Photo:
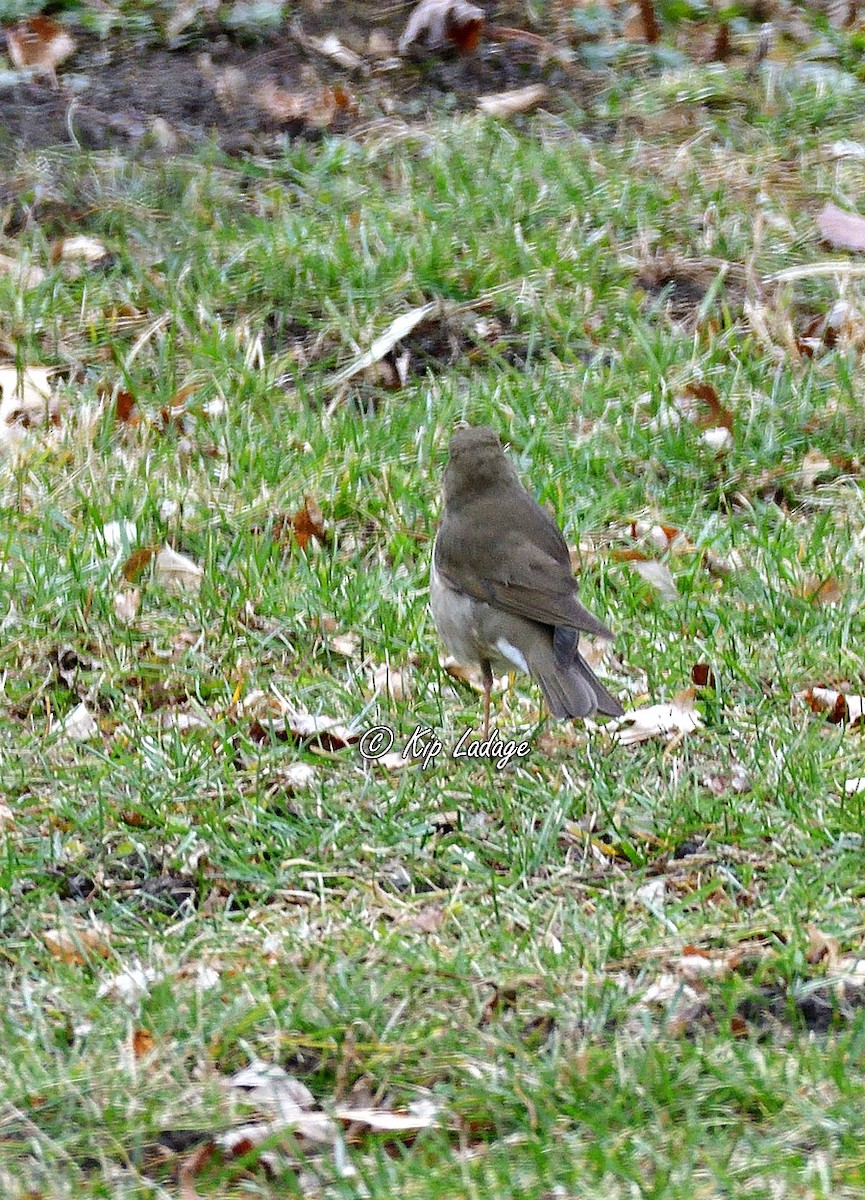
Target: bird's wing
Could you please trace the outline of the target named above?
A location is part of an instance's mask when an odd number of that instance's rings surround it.
[[[485,495],[459,512],[458,527],[452,515],[444,515],[436,542],[436,569],[451,587],[508,613],[552,626],[569,628],[605,637],[613,637],[609,629],[579,602],[565,539],[551,517],[525,492],[503,498],[494,492]]]

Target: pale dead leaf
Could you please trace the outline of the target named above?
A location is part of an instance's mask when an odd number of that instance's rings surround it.
[[[305,45],[347,70],[365,72],[367,68],[363,58],[344,44],[335,33],[330,33],[322,37],[305,36]]]
[[[817,216],[816,221],[821,238],[834,248],[856,252],[865,252],[865,217],[842,209],[832,203],[827,203]]]
[[[130,588],[115,593],[112,599],[112,605],[115,616],[120,622],[127,624],[135,620],[139,612],[141,601],[141,590],[137,588]]]
[[[75,235],[59,239],[52,245],[51,256],[52,262],[64,261],[69,262],[76,262],[92,265],[100,262],[108,257],[108,251],[104,244],[97,238],[85,235]]]
[[[315,129],[324,129],[332,125],[340,113],[354,113],[357,107],[354,97],[342,87],[331,87],[313,91],[290,91],[271,81],[266,81],[258,86],[251,94],[251,99],[256,106],[279,124],[298,122]]]
[[[865,777],[854,777],[846,780],[844,788],[846,795],[853,795],[865,792]]]
[[[149,993],[152,986],[161,976],[154,968],[143,966],[139,961],[129,965],[117,974],[106,978],[101,982],[97,991],[97,999],[108,998],[120,1001],[135,1009]]]
[[[668,566],[661,562],[650,560],[633,560],[628,564],[640,577],[657,591],[662,599],[670,603],[675,602],[679,597],[678,589],[674,578]]]
[[[695,694],[691,687],[680,693],[672,703],[655,705],[625,713],[623,717],[610,721],[605,727],[623,745],[632,745],[656,737],[662,737],[668,740],[678,738],[691,733],[701,727],[701,718],[694,708]]]
[[[27,368],[19,374],[15,366],[0,366],[0,445],[20,440],[27,429],[42,425],[59,423],[59,407],[56,399],[52,394],[50,382],[52,371],[46,368]]]
[[[15,817],[13,811],[4,803],[0,802],[0,831],[4,831],[9,828],[15,826]]]
[[[316,782],[317,773],[314,767],[309,764],[298,762],[289,765],[281,770],[278,777],[280,785],[290,792],[302,790],[310,787]]]
[[[736,950],[706,951],[687,946],[681,957],[671,963],[677,973],[690,983],[698,984],[707,980],[719,980],[728,977],[742,962],[742,953]]]
[[[57,733],[64,738],[75,741],[86,741],[98,734],[98,725],[91,715],[85,703],[81,702],[75,708],[70,711],[57,728]]]
[[[392,702],[398,703],[404,700],[410,693],[410,684],[411,676],[408,668],[395,668],[386,663],[383,663],[373,669],[369,674],[370,683],[374,694],[386,694]]]
[[[832,463],[822,451],[815,449],[811,449],[804,456],[799,471],[800,482],[803,488],[812,489],[815,485],[819,477],[833,470]]]
[[[414,1132],[433,1127],[436,1123],[435,1113],[400,1113],[381,1109],[369,1108],[335,1107],[333,1116],[346,1123],[367,1125],[371,1130],[393,1132]]]
[[[812,966],[825,961],[828,973],[833,973],[837,970],[840,951],[839,943],[836,938],[826,935],[812,923],[807,928],[809,943],[806,955],[806,961]]]
[[[734,444],[733,436],[729,429],[720,426],[707,429],[702,432],[699,440],[716,453],[732,448]]]
[[[250,730],[250,735],[254,741],[261,743],[265,741],[271,736],[284,739],[290,737],[299,741],[309,741],[322,747],[325,751],[330,752],[343,749],[358,742],[361,735],[360,731],[350,729],[340,723],[338,719],[321,714],[315,715],[304,712],[291,711],[281,717],[269,718],[264,714],[260,720],[253,721]]]
[[[544,84],[536,84],[478,97],[477,108],[486,115],[498,118],[505,118],[534,109],[546,100],[550,91]]]
[[[436,300],[417,307],[397,317],[373,343],[368,350],[344,368],[333,375],[328,382],[330,388],[338,387],[383,358],[403,339],[409,335],[420,323],[430,318],[433,314],[441,311],[440,301]]]
[[[360,647],[360,639],[359,635],[352,631],[346,633],[338,634],[330,638],[328,642],[329,648],[336,653],[350,659],[356,657]]]
[[[186,556],[179,553],[166,544],[155,556],[155,576],[158,584],[173,594],[195,593],[200,589],[204,573],[202,567]]]
[[[43,282],[46,276],[45,271],[41,268],[4,254],[0,254],[0,275],[10,276],[22,290],[30,290]]]
[[[472,51],[477,47],[484,22],[484,11],[467,0],[421,0],[410,16],[398,45],[399,53],[404,54],[415,45],[421,45],[430,50],[441,50],[453,45],[463,51]]]

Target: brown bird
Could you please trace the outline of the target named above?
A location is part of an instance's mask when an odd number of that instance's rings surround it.
[[[622,705],[599,681],[578,651],[579,632],[611,638],[611,631],[579,602],[567,546],[557,524],[523,487],[494,430],[483,426],[458,429],[453,435],[443,479],[443,508],[431,558],[430,601],[435,624],[449,653],[464,666],[479,665],[484,685],[484,738],[489,736],[490,696],[494,671],[499,674],[517,669],[528,673],[540,686],[554,718],[586,717],[598,711],[611,717],[623,714]]]

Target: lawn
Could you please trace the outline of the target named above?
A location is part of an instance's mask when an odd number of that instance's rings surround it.
[[[855,212],[865,183],[865,130],[854,34],[814,21],[832,60],[786,45],[756,64],[757,27],[742,21],[732,62],[690,66],[672,46],[688,24],[668,22],[658,48],[630,47],[612,69],[591,63],[592,90],[498,121],[443,98],[422,115],[382,117],[231,157],[210,140],[174,152],[6,147],[0,339],[6,363],[22,373],[51,367],[50,398],[11,406],[0,444],[0,789],[0,1180],[4,1197],[544,1197],[549,1199],[859,1197],[865,1189],[862,731],[865,384],[865,262],[819,233],[825,203]],[[632,743],[603,725],[545,721],[537,687],[521,676],[494,692],[494,727],[531,750],[503,766],[450,754],[467,729],[480,734],[481,696],[447,671],[428,609],[429,560],[449,435],[459,420],[495,426],[531,492],[554,513],[573,549],[584,601],[616,634],[592,662],[631,712],[665,703],[699,718],[698,728]],[[386,725],[397,754],[420,728],[442,743],[434,762],[365,761],[357,738]],[[429,313],[377,364],[349,370],[394,321],[429,303]]]

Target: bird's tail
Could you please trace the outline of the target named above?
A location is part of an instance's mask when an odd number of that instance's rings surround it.
[[[577,650],[570,664],[560,667],[552,654],[541,663],[529,663],[531,671],[541,688],[552,715],[559,719],[590,716],[596,712],[613,717],[623,715],[622,705],[602,684]]]

